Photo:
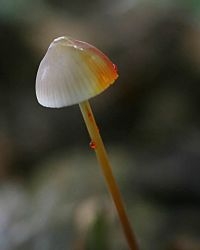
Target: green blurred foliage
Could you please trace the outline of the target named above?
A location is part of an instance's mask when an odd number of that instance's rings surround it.
[[[103,250],[108,250],[110,249],[109,242],[110,238],[109,233],[109,229],[108,231],[109,226],[106,219],[104,214],[99,214],[101,215],[97,215],[96,219],[93,224],[90,228],[88,234],[87,233],[86,245],[85,250],[100,250],[105,249]]]

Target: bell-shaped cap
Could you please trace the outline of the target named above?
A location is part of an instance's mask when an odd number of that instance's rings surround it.
[[[55,108],[76,104],[86,100],[99,94],[111,85],[115,81],[118,76],[116,67],[109,59],[109,58],[96,48],[90,44],[66,37],[61,37],[54,40],[50,45],[45,56],[41,62],[37,73],[36,82],[36,95],[39,103],[44,106]]]

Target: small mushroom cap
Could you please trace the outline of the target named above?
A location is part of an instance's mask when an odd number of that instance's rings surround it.
[[[116,67],[109,59],[109,58],[96,48],[90,44],[67,37],[59,37],[52,42],[49,47],[46,54],[40,64],[39,67],[36,78],[36,95],[39,103],[44,106],[48,107],[57,108],[76,104],[95,96],[99,94],[111,85],[118,78]]]

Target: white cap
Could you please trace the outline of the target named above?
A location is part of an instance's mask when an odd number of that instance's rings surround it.
[[[52,42],[49,47],[46,54],[41,62],[37,73],[36,82],[36,95],[39,103],[44,106],[48,107],[57,108],[76,104],[95,96],[103,91],[111,85],[118,77],[116,67],[109,59],[109,58],[96,48],[90,44],[66,37],[59,37]]]

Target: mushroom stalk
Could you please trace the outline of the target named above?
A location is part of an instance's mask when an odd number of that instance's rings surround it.
[[[119,217],[128,243],[131,250],[139,250],[138,245],[134,234],[131,227],[123,202],[117,183],[113,175],[110,163],[109,164],[108,156],[103,143],[102,139],[100,135],[99,130],[96,124],[94,116],[89,103],[88,101],[84,101],[79,104],[79,105],[88,131],[93,145],[94,151],[95,149],[97,159],[99,163],[109,191],[114,202]]]

